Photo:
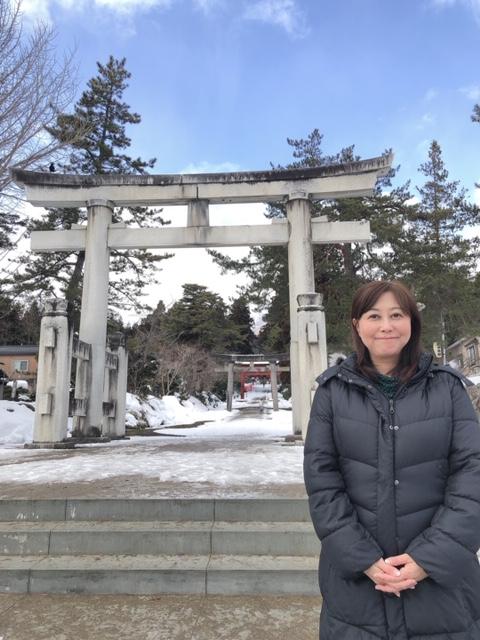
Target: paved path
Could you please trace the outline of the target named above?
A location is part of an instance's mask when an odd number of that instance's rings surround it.
[[[205,481],[192,483],[187,476],[183,481],[163,481],[153,475],[143,474],[141,464],[137,474],[123,473],[121,465],[111,465],[118,470],[118,475],[95,473],[92,480],[72,480],[67,477],[53,482],[48,482],[48,467],[54,468],[57,461],[66,464],[70,460],[94,467],[101,467],[108,453],[113,464],[118,456],[128,455],[128,460],[133,464],[136,458],[154,461],[157,457],[165,466],[169,463],[163,454],[192,454],[200,466],[204,459],[202,454],[213,453],[229,459],[233,469],[237,460],[249,454],[269,450],[273,452],[284,445],[284,437],[266,439],[257,437],[204,437],[200,439],[188,436],[192,431],[191,427],[175,431],[174,437],[168,428],[161,436],[143,438],[107,445],[82,446],[74,450],[27,450],[23,451],[3,449],[0,458],[0,468],[11,465],[28,473],[32,466],[43,461],[42,470],[35,482],[12,481],[4,475],[0,481],[0,499],[26,498],[30,499],[101,498],[157,498],[162,497],[181,498],[230,497],[305,497],[304,482],[284,482],[277,484],[262,483],[245,485],[241,482],[224,484]],[[247,405],[231,418],[241,423],[245,418],[262,418],[264,411],[259,405]],[[266,409],[266,415],[272,412]]]
[[[264,597],[134,596],[30,595],[0,595],[0,640],[317,640],[320,598],[306,597]]]

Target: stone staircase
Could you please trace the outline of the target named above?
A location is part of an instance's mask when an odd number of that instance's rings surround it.
[[[154,594],[271,594],[318,595],[317,571],[319,544],[311,524],[306,499],[273,499],[184,499],[0,500],[0,592],[25,593]]]

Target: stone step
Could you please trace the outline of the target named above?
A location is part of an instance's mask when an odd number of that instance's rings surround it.
[[[318,595],[317,572],[317,561],[315,557],[287,556],[265,556],[203,555],[176,556],[162,555],[78,555],[44,556],[0,556],[0,592],[21,593],[77,593],[100,594],[221,594],[225,595],[244,594],[273,594]]]
[[[310,522],[307,498],[258,498],[222,499],[218,498],[206,499],[108,499],[0,500],[0,521],[64,521],[68,520],[91,521],[211,521],[250,522]]]
[[[34,522],[24,521],[0,523],[0,555],[42,555],[141,554],[196,555],[211,554],[319,556],[320,546],[312,525],[306,522],[170,522],[76,521]]]

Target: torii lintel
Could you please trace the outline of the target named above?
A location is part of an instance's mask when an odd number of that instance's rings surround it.
[[[55,173],[43,173],[12,169],[14,181],[26,188],[27,200],[35,206],[54,207],[83,207],[88,200],[102,199],[110,201],[116,206],[182,205],[197,200],[205,200],[212,204],[252,202],[276,202],[288,200],[294,192],[303,191],[313,200],[363,196],[371,194],[378,177],[389,172],[393,159],[393,154],[353,162],[309,168],[245,172],[193,174],[133,175],[125,174],[74,175]]]

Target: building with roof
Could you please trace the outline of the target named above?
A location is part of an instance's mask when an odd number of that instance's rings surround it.
[[[38,359],[38,345],[0,345],[0,368],[10,380],[19,379],[26,380],[31,391],[35,389]]]
[[[447,347],[447,359],[450,364],[467,376],[476,376],[480,375],[480,336],[469,336],[471,337],[462,338]]]

